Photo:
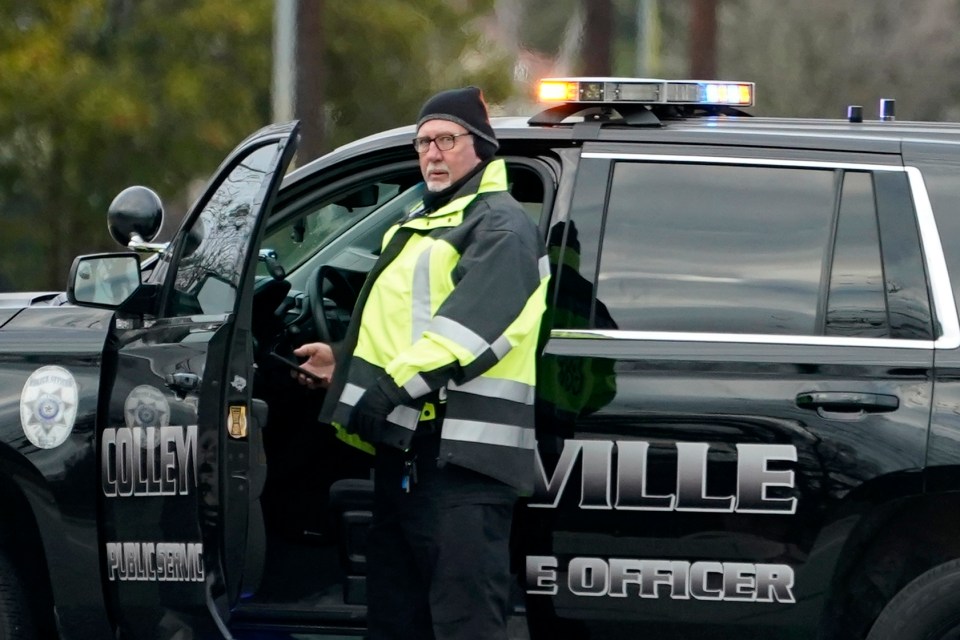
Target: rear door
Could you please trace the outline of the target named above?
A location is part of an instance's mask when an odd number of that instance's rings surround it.
[[[224,634],[228,611],[243,590],[255,588],[262,566],[263,539],[258,500],[265,474],[259,426],[265,419],[263,408],[251,400],[253,361],[250,325],[255,257],[251,257],[280,180],[296,148],[297,123],[266,128],[246,140],[221,165],[151,277],[158,292],[157,316],[140,317],[118,313],[108,345],[104,373],[109,384],[99,436],[104,582],[119,626],[126,637],[180,637],[186,629]]]
[[[541,534],[526,555],[526,578],[532,613],[563,637],[633,638],[642,630],[721,637],[813,636],[838,556],[864,505],[919,492],[930,405],[934,334],[920,242],[908,176],[895,155],[865,161],[826,156],[746,157],[734,150],[624,153],[585,145],[569,219],[557,220],[550,239],[559,254],[549,340],[540,373],[542,481],[526,515]]]

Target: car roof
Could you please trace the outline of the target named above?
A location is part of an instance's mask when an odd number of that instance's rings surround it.
[[[960,123],[904,121],[875,121],[852,122],[841,119],[770,117],[745,116],[700,116],[661,120],[656,126],[627,124],[621,121],[584,122],[582,118],[560,124],[530,124],[530,116],[495,117],[490,119],[503,151],[522,154],[524,145],[536,141],[563,146],[579,145],[586,141],[625,143],[716,145],[744,147],[801,149],[871,153],[898,153],[905,141],[928,142],[946,145],[960,145]],[[398,159],[416,159],[409,142],[415,133],[415,126],[407,125],[367,136],[340,147],[292,172],[284,181],[285,185],[310,176],[335,162],[372,153],[392,155]]]

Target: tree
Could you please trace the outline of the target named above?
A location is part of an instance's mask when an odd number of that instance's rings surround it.
[[[557,75],[600,75],[637,76],[638,43],[647,47],[646,56],[656,59],[656,73],[670,77],[687,77],[689,66],[685,49],[686,31],[690,23],[688,2],[659,2],[653,0],[498,0],[502,7],[501,13],[516,13],[519,17],[516,33],[518,51],[534,51],[553,60],[553,73]],[[641,21],[639,13],[656,22],[642,34],[638,31]],[[643,37],[657,33],[655,43],[642,43]],[[668,42],[669,46],[652,48],[661,42]]]
[[[689,53],[690,61],[690,77],[698,79],[716,79],[717,0],[692,0],[691,12]]]
[[[301,62],[296,68],[295,115],[301,122],[301,141],[298,154],[301,159],[311,159],[319,156],[324,150],[325,128],[325,91],[324,38],[323,20],[325,4],[324,0],[297,0],[296,37],[296,59]]]
[[[960,4],[954,0],[927,0],[906,5],[898,0],[877,0],[867,3],[831,0],[782,0],[774,4],[763,0],[723,0],[719,9],[720,77],[757,82],[757,106],[753,112],[766,115],[843,117],[848,104],[862,104],[866,120],[876,120],[880,98],[897,98],[897,119],[934,120],[957,120],[960,116],[960,80],[952,72],[960,61],[960,50],[956,43],[956,26],[960,21]]]
[[[3,218],[1,269],[22,288],[62,288],[71,259],[77,253],[114,247],[104,229],[105,212],[112,197],[124,187],[136,183],[150,184],[162,194],[180,196],[187,181],[209,172],[243,135],[265,122],[269,104],[270,0],[251,0],[241,3],[224,0],[38,0],[0,7],[0,137],[0,211]]]
[[[250,132],[270,122],[272,0],[36,0],[0,3],[0,197],[0,275],[14,281],[16,289],[62,289],[71,259],[79,253],[116,249],[104,228],[105,211],[114,195],[129,184],[145,184],[159,191],[169,212],[181,215],[196,180],[206,179],[228,151]],[[312,72],[323,80],[323,144],[309,146],[302,163],[318,153],[375,131],[412,123],[423,100],[433,91],[473,82],[483,88],[489,101],[496,102],[509,96],[512,63],[484,38],[482,18],[491,12],[493,0],[357,0],[318,4],[321,53]],[[160,237],[169,237],[175,227],[168,220]]]
[[[585,20],[582,59],[582,74],[589,76],[607,76],[611,74],[612,62],[614,11],[611,0],[583,0]]]
[[[420,106],[428,96],[440,90],[471,84],[481,87],[488,102],[497,103],[510,96],[513,62],[483,33],[484,19],[492,15],[494,0],[454,2],[446,0],[354,0],[342,3],[326,2],[322,19],[325,45],[323,62],[328,81],[326,87],[328,121],[326,150],[364,135],[414,122]]]

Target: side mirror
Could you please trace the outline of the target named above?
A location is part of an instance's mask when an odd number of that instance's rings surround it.
[[[161,229],[163,218],[163,205],[158,195],[149,188],[141,186],[132,186],[120,192],[110,204],[107,215],[109,231],[114,240],[124,247],[157,249],[161,250],[164,246],[143,247],[155,238]]]
[[[80,256],[75,259],[71,268],[67,289],[67,298],[71,303],[105,308],[116,308],[129,298],[141,285],[139,257],[134,253],[119,253],[117,254],[97,254]]]

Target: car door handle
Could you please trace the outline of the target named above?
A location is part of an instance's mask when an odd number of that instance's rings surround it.
[[[862,392],[828,392],[813,391],[800,393],[796,397],[796,405],[803,409],[816,410],[820,413],[826,412],[846,414],[891,412],[899,408],[899,398],[893,395]]]
[[[181,395],[198,390],[201,383],[201,378],[198,374],[182,372],[167,375],[166,381],[166,385],[177,393]]]

